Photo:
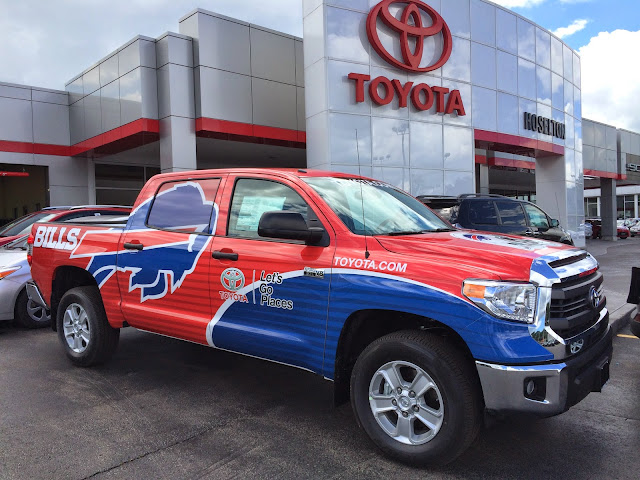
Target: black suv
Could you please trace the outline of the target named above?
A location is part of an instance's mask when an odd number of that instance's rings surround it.
[[[489,194],[468,194],[457,197],[431,196],[419,196],[418,199],[434,210],[442,217],[458,227],[467,229],[480,230],[508,234],[528,236],[573,245],[571,237],[559,224],[558,220],[552,219],[541,209],[532,203],[499,195]]]

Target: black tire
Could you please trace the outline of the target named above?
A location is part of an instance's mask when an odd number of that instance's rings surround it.
[[[351,401],[358,422],[377,446],[386,454],[405,463],[416,466],[432,465],[439,466],[452,462],[470,446],[479,432],[482,424],[483,403],[480,384],[472,363],[441,337],[417,331],[403,331],[390,334],[374,341],[360,355],[354,367],[351,379]],[[380,378],[379,369],[390,364],[398,364],[411,364],[418,367],[431,378],[440,394],[433,408],[440,408],[443,413],[439,430],[430,429],[422,435],[436,434],[425,443],[415,444],[402,443],[385,430],[374,415],[370,401],[370,388],[378,389],[376,379]],[[393,418],[397,418],[396,428],[400,426],[400,414],[390,411],[378,416],[386,423],[393,424]],[[393,407],[411,422],[411,434],[417,433],[416,420],[411,411],[401,412],[398,407]],[[396,397],[394,405],[406,404],[409,397],[404,394],[399,397],[392,393]],[[420,402],[434,402],[433,398],[427,400],[427,394],[417,398],[411,398]],[[407,408],[419,412],[421,407],[415,405]],[[426,424],[421,422],[417,426],[424,430]],[[431,395],[436,388],[426,392]],[[398,371],[402,371],[406,367],[402,365]],[[390,394],[381,392],[381,397]],[[403,383],[403,389],[409,383]],[[401,382],[408,380],[402,377]]]
[[[59,305],[57,315],[57,327],[58,335],[66,354],[75,365],[85,367],[96,365],[107,361],[115,351],[119,340],[120,330],[114,328],[109,325],[98,287],[86,286],[73,288],[64,294]],[[70,344],[77,341],[75,350]],[[74,325],[74,316],[78,319],[78,323]],[[74,334],[74,326],[77,330]]]
[[[32,329],[45,327],[50,325],[51,320],[50,313],[45,309],[36,305],[33,301],[29,299],[25,288],[19,294],[16,303],[14,313],[14,319],[19,326]]]

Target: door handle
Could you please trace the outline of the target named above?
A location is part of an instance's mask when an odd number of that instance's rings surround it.
[[[238,260],[238,255],[239,254],[230,252],[215,251],[212,253],[212,257],[216,259],[222,259],[236,261]]]
[[[140,251],[144,249],[144,245],[138,242],[134,243],[130,242],[125,242],[123,245],[125,249],[130,250],[136,250]]]

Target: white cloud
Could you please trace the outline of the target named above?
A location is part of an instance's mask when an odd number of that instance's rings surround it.
[[[531,8],[541,4],[547,0],[491,0],[495,3],[508,8]]]
[[[582,63],[582,95],[583,117],[634,131],[640,132],[640,116],[637,108],[640,95],[640,63],[634,60],[634,52],[640,51],[640,31],[616,30],[612,32],[602,32],[592,38],[587,45],[579,49]]]
[[[570,25],[566,27],[562,27],[557,29],[552,32],[553,33],[560,38],[564,38],[584,29],[589,22],[589,20],[585,19],[578,19],[573,21]]]

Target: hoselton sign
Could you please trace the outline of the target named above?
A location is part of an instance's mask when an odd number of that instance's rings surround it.
[[[372,47],[384,61],[395,67],[411,73],[424,73],[438,69],[446,63],[452,53],[452,38],[450,30],[443,18],[430,6],[418,0],[383,0],[370,11],[366,21],[367,36]],[[358,73],[351,73],[347,76],[355,84],[355,99],[357,103],[365,102],[365,89],[372,102],[378,105],[387,105],[397,97],[399,108],[407,108],[409,100],[418,111],[430,110],[435,103],[437,113],[451,114],[455,112],[460,116],[465,116],[465,110],[459,90],[451,90],[443,86],[430,86],[424,83],[405,82],[381,76],[371,79],[370,75]],[[442,35],[442,54],[436,62],[430,65],[421,66],[425,47],[424,43],[425,39],[437,35]],[[379,35],[380,24],[384,24],[394,33],[398,35],[402,58],[396,58],[384,47]],[[401,9],[398,18],[389,10],[391,6]],[[432,24],[425,26],[423,19],[429,17]]]

